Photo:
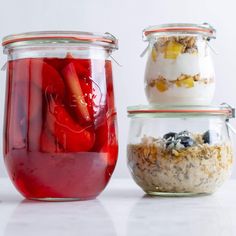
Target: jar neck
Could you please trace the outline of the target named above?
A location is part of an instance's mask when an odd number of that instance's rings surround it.
[[[197,39],[198,40],[203,40],[210,41],[211,39],[211,37],[207,37],[206,35],[199,33],[194,33],[178,32],[162,32],[160,33],[155,33],[151,35],[149,35],[146,39],[146,41],[153,42],[151,41],[155,41],[161,38],[165,38],[174,37],[178,38],[193,37]]]
[[[69,56],[74,58],[91,59],[108,59],[110,56],[113,50],[102,47],[86,45],[67,45],[69,46],[63,45],[54,45],[56,46],[49,45],[37,46],[39,45],[35,46],[28,46],[6,49],[4,53],[8,55],[8,61],[19,59],[28,58],[65,58]]]

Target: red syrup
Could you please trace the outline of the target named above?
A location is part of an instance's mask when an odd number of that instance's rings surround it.
[[[4,158],[10,178],[21,194],[30,199],[86,199],[95,198],[106,186],[115,168],[118,152],[118,147],[112,76],[112,69],[110,60],[93,59],[55,58],[28,58],[9,61],[7,72],[7,86],[5,112],[4,149]]]

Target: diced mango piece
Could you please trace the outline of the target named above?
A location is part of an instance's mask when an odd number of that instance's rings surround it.
[[[164,57],[167,59],[176,59],[181,52],[183,48],[183,45],[179,43],[173,41],[169,41],[165,48],[164,53]]]
[[[187,88],[195,87],[194,86],[194,81],[192,77],[188,77],[182,81],[182,84]]]
[[[177,80],[175,83],[177,87],[181,87],[181,80]]]
[[[166,80],[157,80],[155,85],[157,89],[161,92],[163,92],[167,90],[168,90],[168,84]]]
[[[157,56],[157,52],[154,46],[152,49],[151,56],[152,54],[152,59],[155,63]]]
[[[194,79],[191,77],[186,77],[186,78],[181,80],[177,80],[175,83],[177,87],[181,87],[190,88],[194,87]]]

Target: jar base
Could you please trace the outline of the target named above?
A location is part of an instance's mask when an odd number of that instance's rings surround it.
[[[152,196],[167,197],[184,197],[205,196],[211,195],[213,193],[199,193],[183,192],[176,193],[174,192],[159,192],[145,191],[148,195]]]
[[[50,202],[62,202],[77,201],[82,201],[93,200],[97,197],[95,196],[91,197],[85,198],[52,198],[48,197],[42,198],[27,198],[30,200],[35,201]]]

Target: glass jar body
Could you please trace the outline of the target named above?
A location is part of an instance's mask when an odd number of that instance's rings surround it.
[[[215,77],[214,68],[207,39],[200,35],[173,33],[162,34],[162,35],[150,38],[149,40],[150,45],[145,72],[145,90],[148,101],[152,103],[183,105],[205,105],[210,104],[213,98],[215,89]]]
[[[88,199],[96,197],[106,186],[113,172],[117,160],[118,150],[116,119],[116,112],[114,102],[114,97],[111,60],[107,59],[108,55],[107,51],[101,47],[93,47],[88,45],[66,46],[52,46],[41,46],[27,47],[8,51],[7,76],[7,84],[5,108],[4,158],[10,178],[16,187],[26,198],[46,200]]]
[[[128,165],[134,180],[146,193],[153,195],[190,195],[215,192],[225,181],[230,176],[233,160],[232,147],[225,121],[225,119],[213,116],[205,117],[172,117],[164,116],[162,117],[135,117],[131,118],[129,132],[129,140],[127,149]]]

